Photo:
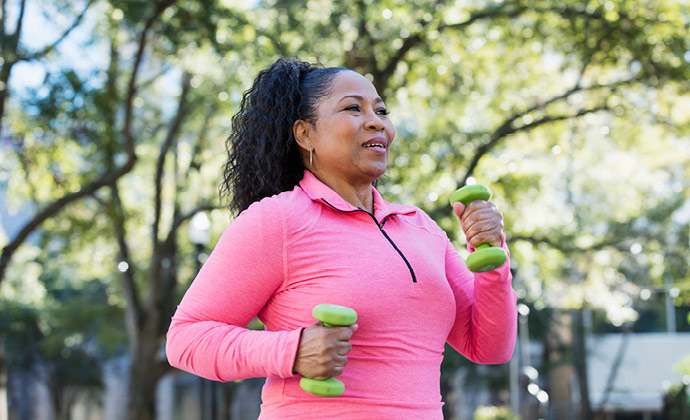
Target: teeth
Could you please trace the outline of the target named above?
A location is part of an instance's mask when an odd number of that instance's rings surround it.
[[[364,146],[367,147],[376,147],[383,148],[385,147],[381,144],[375,143],[371,144],[368,144]]]

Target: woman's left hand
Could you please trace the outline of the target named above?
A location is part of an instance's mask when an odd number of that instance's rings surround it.
[[[487,243],[493,246],[500,247],[503,235],[503,217],[496,205],[488,201],[477,200],[472,202],[466,207],[460,202],[453,203],[453,210],[461,222],[463,231],[466,237],[467,242],[472,249],[482,244]]]

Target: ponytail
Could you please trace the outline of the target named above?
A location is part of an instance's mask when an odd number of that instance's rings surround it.
[[[245,92],[241,104],[240,111],[232,118],[232,132],[226,141],[227,159],[220,193],[222,199],[229,199],[230,211],[240,213],[252,203],[261,199],[293,188],[301,180],[305,168],[293,132],[293,123],[299,119],[315,122],[317,101],[328,94],[332,80],[337,72],[347,69],[337,67],[325,68],[295,59],[280,58],[268,68],[261,71],[250,89]]]

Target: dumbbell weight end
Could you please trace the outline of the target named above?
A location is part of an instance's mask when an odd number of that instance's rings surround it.
[[[300,378],[300,387],[307,392],[316,395],[326,397],[336,397],[342,395],[345,388],[344,383],[334,378],[329,378],[325,380],[320,380],[304,377]]]

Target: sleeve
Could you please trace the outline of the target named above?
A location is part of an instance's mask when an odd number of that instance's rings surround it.
[[[166,351],[169,363],[175,367],[205,378],[220,381],[238,380],[253,377],[277,377],[286,378],[295,376],[292,371],[302,329],[290,331],[255,331],[246,329],[247,324],[258,314],[283,281],[283,248],[284,238],[283,219],[277,204],[269,198],[253,204],[233,221],[222,235],[214,249],[185,294],[174,315],[167,334]]]
[[[516,296],[511,284],[512,277],[508,261],[502,266],[487,273],[473,273],[468,270],[464,262],[449,240],[446,238],[446,275],[454,294],[456,305],[456,314],[455,321],[447,341],[456,350],[475,363],[492,364],[504,363],[510,360],[515,346],[517,330],[517,308]],[[500,246],[508,252],[504,237]]]

